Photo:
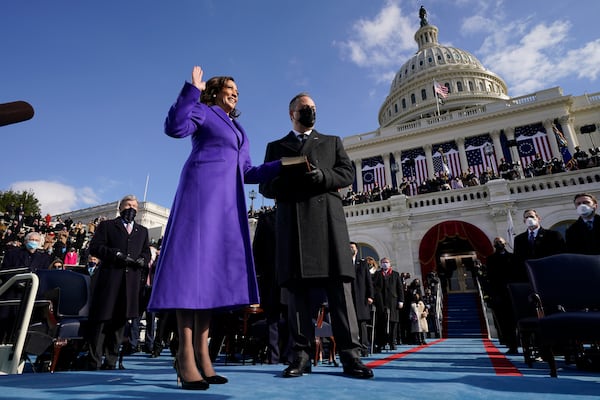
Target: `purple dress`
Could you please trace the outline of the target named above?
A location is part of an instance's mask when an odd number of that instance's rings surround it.
[[[242,127],[234,121],[218,106],[208,106],[199,102],[200,92],[196,87],[186,82],[176,102],[171,108],[165,123],[165,133],[171,137],[180,138],[192,135],[192,151],[183,167],[162,243],[150,301],[148,307],[150,311],[177,309],[224,309],[241,307],[260,302],[259,298],[252,253],[245,197],[244,183],[259,183],[273,178],[279,173],[280,162],[269,163],[256,167],[251,166],[248,139]]]

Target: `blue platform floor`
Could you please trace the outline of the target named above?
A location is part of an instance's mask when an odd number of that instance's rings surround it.
[[[396,351],[387,351],[364,358],[364,362],[374,368],[375,378],[370,380],[358,380],[343,376],[341,368],[328,364],[320,364],[313,369],[313,373],[299,378],[281,378],[284,365],[215,363],[217,373],[227,376],[231,382],[224,385],[213,385],[206,391],[185,391],[177,387],[170,353],[165,350],[160,357],[152,359],[141,353],[126,357],[124,362],[126,369],[121,371],[34,373],[0,376],[0,399],[22,400],[41,399],[63,400],[72,399],[187,399],[197,398],[221,400],[236,399],[265,400],[288,399],[323,399],[327,400],[356,399],[461,399],[509,399],[513,400],[544,399],[600,399],[600,372],[584,372],[558,360],[559,378],[551,378],[546,363],[538,362],[530,369],[526,366],[521,355],[504,356],[505,348],[494,341],[478,338],[458,338],[454,339],[429,339],[429,344],[422,346],[398,346]]]

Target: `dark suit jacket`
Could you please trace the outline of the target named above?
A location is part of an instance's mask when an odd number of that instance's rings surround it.
[[[276,215],[276,262],[278,282],[283,286],[294,285],[305,279],[317,280],[331,277],[349,281],[356,275],[348,247],[349,239],[344,210],[341,197],[338,190],[348,186],[353,182],[354,172],[351,162],[344,149],[341,139],[336,136],[325,135],[314,130],[303,145],[292,132],[283,138],[268,144],[264,162],[278,160],[283,157],[306,155],[310,163],[320,169],[324,175],[324,181],[318,184],[311,183],[301,175],[288,174],[283,167],[280,176],[260,185],[259,190],[265,197],[276,199],[277,208]]]
[[[580,218],[567,228],[565,234],[567,250],[570,253],[586,254],[591,255],[596,255],[600,254],[600,216],[596,214],[593,221],[593,229],[590,231],[586,223]]]
[[[398,302],[404,302],[404,292],[402,283],[399,272],[393,271],[391,275],[387,277],[383,275],[383,270],[378,270],[373,276],[373,284],[375,292],[375,303],[378,315],[384,315],[386,309],[390,309],[390,321],[396,322],[400,322],[400,310],[398,307]],[[378,318],[382,322],[386,320],[380,317]]]
[[[529,230],[526,231],[516,236],[514,240],[514,256],[516,257],[517,261],[522,263],[526,260],[531,259],[536,259],[566,252],[566,244],[560,232],[539,227],[540,228],[536,237],[533,248],[529,244]]]
[[[371,320],[370,307],[367,300],[369,298],[374,299],[374,290],[370,272],[369,271],[368,265],[365,259],[356,259],[355,264],[356,278],[352,284],[353,298],[358,320]]]
[[[141,268],[123,262],[116,258],[116,254],[119,250],[134,260],[143,256],[146,266],[151,258],[148,231],[144,226],[134,223],[132,234],[128,234],[120,217],[112,220],[102,221],[97,227],[89,247],[90,254],[100,259],[101,263],[94,274],[95,286],[93,291],[90,312],[90,318],[99,321],[104,321],[116,318],[122,318],[127,319],[139,317],[139,300],[141,277]],[[125,298],[119,299],[120,288],[123,283],[125,290]]]

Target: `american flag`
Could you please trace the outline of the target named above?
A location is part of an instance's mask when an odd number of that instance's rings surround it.
[[[375,156],[362,161],[362,165],[363,187],[362,191],[368,191],[374,187],[375,183],[378,183],[380,188],[382,188],[386,185],[385,180],[385,169],[382,156]]]
[[[425,153],[423,148],[416,148],[414,149],[401,151],[401,155],[402,171],[404,177],[415,177],[417,184],[419,184],[428,179],[428,173],[426,160]],[[414,160],[414,167],[409,166],[407,162],[410,158]]]
[[[460,156],[455,142],[447,142],[447,143],[432,145],[432,155],[435,173],[445,170],[451,176],[455,177],[460,176],[461,172]],[[444,153],[445,162],[443,162],[439,150],[441,146]]]
[[[448,93],[448,89],[446,86],[442,85],[436,81],[434,79],[434,91],[435,93],[440,95],[443,99],[447,98]]]
[[[465,141],[465,147],[468,166],[476,175],[480,175],[481,173],[489,168],[497,174],[497,168],[495,154],[495,150],[492,146],[494,153],[491,157],[486,154],[485,151],[486,144],[491,145],[492,141],[488,135],[482,135],[474,137],[468,138]]]
[[[544,127],[539,123],[515,128],[515,138],[517,142],[517,147],[522,167],[525,167],[531,163],[535,158],[535,156],[538,152],[543,160],[550,160],[553,156]]]

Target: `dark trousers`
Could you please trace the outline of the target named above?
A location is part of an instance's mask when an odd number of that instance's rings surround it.
[[[123,340],[126,320],[113,320],[97,322],[92,322],[90,328],[90,336],[88,341],[89,345],[89,366],[93,368],[99,368],[102,363],[102,357],[105,357],[104,363],[109,366],[115,366],[117,362],[119,354],[119,348]]]
[[[359,326],[360,338],[361,347],[363,351],[369,351],[370,349],[370,340],[369,333],[367,328],[368,320],[362,320],[358,321]]]
[[[325,292],[330,314],[332,329],[340,355],[340,361],[344,364],[355,358],[360,358],[359,352],[361,347],[359,339],[359,330],[352,296],[351,283],[333,280],[323,284],[322,288]],[[295,352],[309,352],[315,337],[315,328],[313,320],[317,315],[318,304],[315,309],[315,299],[318,303],[318,289],[306,286],[297,286],[288,289],[288,311],[289,325],[293,341],[293,347]]]

